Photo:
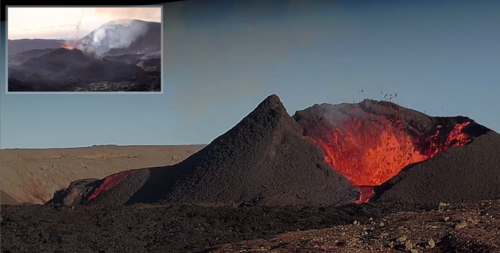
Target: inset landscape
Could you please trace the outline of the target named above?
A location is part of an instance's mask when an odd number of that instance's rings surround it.
[[[8,92],[15,92],[157,92],[161,92],[161,7],[153,8],[80,8],[82,17],[75,25],[69,39],[59,39],[51,38],[51,33],[41,34],[15,34],[16,22],[9,22],[8,59]],[[153,13],[159,22],[154,22],[133,18],[121,18],[131,13],[135,17],[138,13],[144,16]],[[28,9],[33,12],[44,12],[46,8],[9,8],[9,20],[17,14],[22,14],[18,9]],[[79,34],[83,33],[93,27],[97,27],[79,38]],[[122,11],[125,9],[139,9],[138,11]],[[92,20],[84,25],[82,21],[87,19]],[[119,19],[108,20],[116,15]],[[98,9],[109,9],[105,13]],[[64,25],[54,25],[55,29]],[[14,36],[22,39],[9,39]],[[107,14],[100,17],[101,13]],[[147,12],[140,10],[147,9]]]

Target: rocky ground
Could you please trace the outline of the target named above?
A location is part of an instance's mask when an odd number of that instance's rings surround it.
[[[96,58],[77,49],[56,48],[58,49],[32,50],[9,56],[8,79],[8,91],[34,91],[53,92],[62,91],[66,92],[73,91],[161,91],[161,58],[149,58],[145,55],[126,55],[122,57],[117,56],[110,59]],[[138,61],[130,63],[131,56]]]
[[[378,217],[395,210],[394,207],[384,208],[366,204],[360,205],[352,204],[341,207],[265,207],[230,205],[174,204],[164,205],[139,204],[119,207],[99,206],[74,206],[26,205],[2,206],[1,212],[2,220],[1,224],[2,252],[190,252],[204,250],[218,245],[273,236],[288,232],[331,227],[337,225],[351,224],[355,221],[368,222],[369,218]]]
[[[2,240],[2,252],[272,252],[479,252],[500,252],[500,200],[467,204],[434,206],[432,210],[422,211],[415,208],[403,207],[412,211],[401,212],[402,206],[379,206],[371,204],[352,204],[341,207],[258,207],[175,204],[171,205],[135,205],[112,208],[100,206],[48,206],[30,205],[2,206],[1,236]]]
[[[354,221],[352,224],[336,226],[332,228],[288,233],[268,238],[223,245],[212,249],[207,252],[410,252],[414,253],[421,252],[500,252],[500,201],[487,201],[471,204],[447,205],[440,205],[439,209],[426,212],[403,212],[390,215],[380,219],[372,219],[367,222]]]
[[[104,92],[113,92],[117,91],[130,92],[161,92],[161,78],[158,71],[158,76],[153,75],[149,76],[130,77],[130,78],[118,81],[89,82],[80,80],[70,76],[54,81],[54,79],[48,78],[41,78],[46,81],[40,81],[39,76],[26,76],[21,80],[9,78],[9,92]]]
[[[81,85],[73,88],[71,91],[90,92],[112,92],[116,91],[125,92],[139,92],[146,91],[161,92],[161,79],[158,75],[158,77],[133,78],[133,80],[118,82],[103,82],[91,83],[87,85]]]

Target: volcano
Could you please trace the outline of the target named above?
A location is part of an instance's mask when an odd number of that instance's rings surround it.
[[[155,22],[150,22],[133,19],[124,19],[120,20],[113,20],[102,25],[86,36],[78,40],[77,48],[89,53],[94,53],[101,56],[115,56],[125,54],[138,54],[155,53],[161,51],[161,23]]]
[[[360,188],[362,195],[358,202],[368,202],[373,193],[373,187],[378,186],[388,181],[409,165],[427,160],[447,149],[454,146],[462,146],[471,142],[475,138],[485,133],[489,130],[466,117],[432,117],[416,111],[404,108],[396,104],[384,101],[365,100],[356,104],[344,104],[334,105],[326,104],[316,105],[301,111],[297,111],[293,117],[304,130],[304,135],[311,137],[314,143],[321,148],[325,156],[325,161],[342,174],[346,176],[352,184]]]
[[[173,166],[132,170],[111,175],[97,182],[80,187],[86,193],[79,203],[88,204],[120,204],[170,202],[209,203],[250,203],[254,205],[331,205],[353,202],[362,203],[379,200],[387,202],[406,202],[414,204],[434,203],[439,200],[453,202],[471,200],[500,198],[500,135],[467,117],[434,117],[384,101],[365,100],[356,104],[318,104],[289,116],[277,96],[273,95],[266,99],[252,112],[234,127],[197,153],[178,164]],[[60,194],[58,199],[68,199]],[[62,192],[73,192],[69,189]]]
[[[90,204],[119,205],[123,204],[169,202],[206,203],[216,203],[276,206],[297,205],[336,205],[353,202],[359,197],[359,193],[344,176],[334,170],[325,162],[322,152],[309,138],[302,135],[302,130],[288,113],[276,95],[268,97],[234,127],[214,140],[207,146],[180,163],[172,166],[127,171],[108,176],[99,182],[80,203]]]
[[[73,37],[70,41],[52,40],[9,40],[8,91],[14,92],[25,91],[123,91],[161,91],[161,23],[130,19],[116,20],[105,23],[82,38]]]

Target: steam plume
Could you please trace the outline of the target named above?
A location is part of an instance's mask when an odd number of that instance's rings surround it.
[[[77,48],[83,51],[94,54],[99,57],[113,49],[117,49],[126,48],[130,46],[132,42],[147,32],[147,23],[138,20],[126,19],[109,22],[101,26],[83,39],[77,46]]]

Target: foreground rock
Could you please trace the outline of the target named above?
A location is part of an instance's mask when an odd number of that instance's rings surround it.
[[[389,215],[381,219],[375,219],[350,225],[337,226],[333,228],[290,233],[268,238],[223,245],[204,251],[217,253],[228,252],[259,252],[270,251],[278,253],[287,252],[387,252],[500,252],[500,200],[468,204],[451,205],[427,212],[403,212]]]
[[[28,206],[2,206],[1,213],[3,220],[1,226],[2,252],[191,252],[411,252],[494,252],[498,252],[500,243],[500,201],[489,201],[474,204],[434,206],[434,210],[423,212],[416,210],[397,213],[402,209],[366,204],[322,208],[284,207],[249,207],[194,205],[135,205],[112,208],[93,206],[59,207],[34,205]]]
[[[1,224],[2,252],[166,252],[195,252],[221,244],[266,237],[288,232],[300,231],[350,224],[354,221],[367,222],[372,217],[380,217],[390,210],[383,211],[372,205],[351,205],[340,207],[315,208],[311,207],[242,207],[231,206],[184,204],[152,205],[143,205],[139,204],[111,208],[102,206],[64,206],[34,205],[2,206],[1,213],[3,220]]]
[[[302,137],[302,129],[288,114],[277,96],[273,95],[267,98],[252,112],[234,127],[216,139],[206,147],[175,166],[161,167],[129,171],[111,175],[100,181],[99,186],[86,198],[91,205],[117,205],[138,203],[175,202],[198,203],[233,203],[255,205],[334,205],[352,202],[360,195],[350,184],[346,178],[335,171],[325,162],[321,151],[309,139]]]

